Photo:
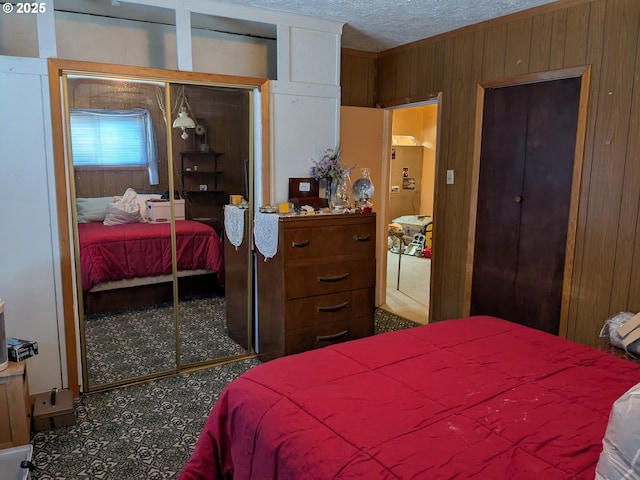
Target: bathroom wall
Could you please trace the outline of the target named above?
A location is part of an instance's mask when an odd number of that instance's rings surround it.
[[[392,128],[392,134],[400,144],[409,145],[414,141],[417,146],[404,146],[398,145],[392,146],[391,158],[390,197],[390,213],[392,219],[402,215],[417,214],[433,216],[437,130],[437,119],[438,105],[435,103],[427,105],[398,109],[393,111]],[[409,168],[407,177],[403,177],[403,168]],[[413,183],[413,189],[407,188],[406,183]],[[405,180],[403,178],[414,178],[413,182]],[[419,161],[415,160],[417,154]]]

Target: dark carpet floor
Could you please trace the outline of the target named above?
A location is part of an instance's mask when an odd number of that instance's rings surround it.
[[[31,439],[34,447],[32,460],[37,468],[31,475],[33,480],[112,479],[175,479],[190,455],[211,408],[222,390],[228,383],[249,369],[261,363],[256,358],[252,358],[211,368],[112,390],[82,396],[75,404],[76,422],[73,426],[35,433]],[[375,318],[375,334],[412,327],[417,324],[378,309]]]
[[[158,374],[176,369],[174,307],[172,302],[146,307],[136,308],[106,313],[93,314],[85,316],[85,337],[89,386],[94,387],[144,376]],[[182,365],[235,356],[246,355],[247,349],[229,338],[226,322],[225,298],[216,296],[206,296],[180,299],[180,340]],[[143,339],[140,332],[145,332]]]

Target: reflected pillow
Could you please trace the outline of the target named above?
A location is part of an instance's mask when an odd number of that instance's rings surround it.
[[[140,213],[139,207],[136,202],[129,204],[124,204],[121,202],[110,203],[107,209],[106,215],[103,224],[106,225],[120,225],[124,224],[145,222]]]
[[[114,201],[113,195],[108,197],[84,198],[76,198],[76,210],[78,223],[85,223],[97,221],[102,222],[105,218],[108,205]]]
[[[137,195],[134,189],[128,188],[122,198],[119,198],[108,205],[105,218],[103,222],[104,225],[117,225],[142,222],[144,221],[140,213],[140,208],[136,198]]]

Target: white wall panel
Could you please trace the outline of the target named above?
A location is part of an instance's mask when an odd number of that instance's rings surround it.
[[[193,70],[198,72],[213,73],[275,79],[277,74],[276,69],[277,58],[276,53],[276,41],[249,37],[241,37],[200,29],[192,29],[192,42],[194,55],[193,64]]]
[[[0,13],[0,55],[11,56],[33,57],[36,58],[39,56],[38,45],[36,16],[32,15],[22,15],[14,13],[8,14],[4,14]]]
[[[339,85],[339,68],[340,62],[336,62],[336,58],[340,58],[340,34],[297,28],[290,28],[290,50],[291,54],[290,67],[290,81],[322,84],[329,85]]]
[[[62,323],[58,300],[59,264],[57,221],[50,215],[55,214],[55,204],[51,204],[52,178],[53,164],[50,145],[49,96],[43,96],[46,86],[46,60],[33,59],[28,63],[23,59],[16,62],[9,57],[0,57],[0,103],[5,114],[0,115],[0,142],[3,146],[0,165],[0,296],[5,302],[5,315],[7,336],[36,340],[39,345],[39,354],[28,360],[30,392],[36,393],[62,386],[62,365],[59,327]]]
[[[56,30],[58,58],[169,69],[178,69],[175,26],[58,12],[56,12]],[[267,78],[273,78],[276,70],[275,40],[257,39],[202,30],[192,29],[193,70],[201,72]]]
[[[312,160],[319,160],[321,154],[325,149],[334,147],[338,143],[339,131],[340,92],[339,87],[314,87],[310,85],[298,85],[281,82],[272,82],[271,91],[272,146],[271,203],[288,201],[288,178],[309,177]]]
[[[55,26],[59,58],[117,64],[154,67],[154,68],[177,69],[175,33],[175,27],[171,26],[117,19],[61,12],[55,12]]]

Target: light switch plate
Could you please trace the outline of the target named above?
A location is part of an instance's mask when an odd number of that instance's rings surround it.
[[[446,181],[447,184],[454,184],[454,170],[447,170]]]

